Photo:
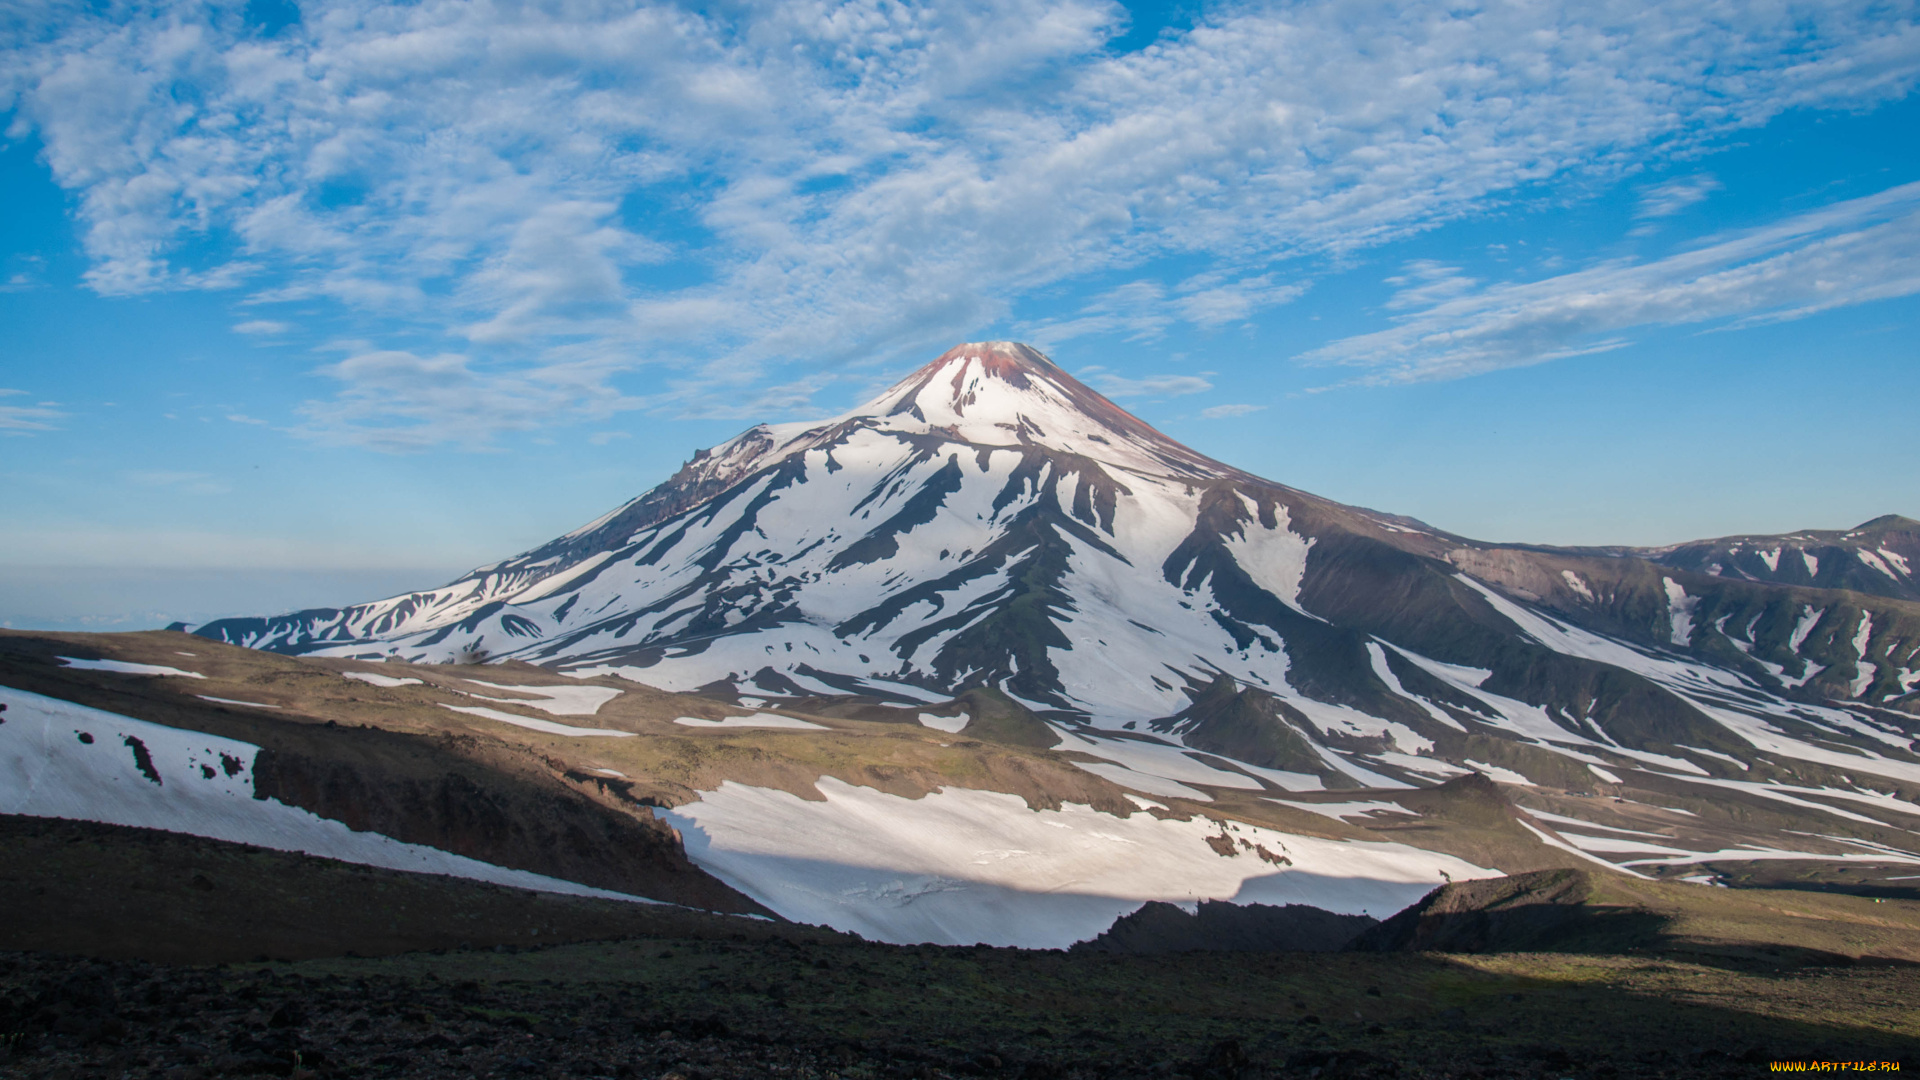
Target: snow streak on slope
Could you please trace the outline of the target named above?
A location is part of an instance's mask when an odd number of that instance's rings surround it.
[[[376,833],[354,831],[346,825],[270,799],[255,799],[251,782],[258,747],[247,743],[155,724],[22,691],[0,687],[0,699],[7,707],[0,729],[0,812],[152,828],[398,870],[449,875],[525,889],[653,903],[636,897],[485,863],[433,848],[400,842]]]
[[[1337,912],[1389,916],[1447,880],[1494,876],[1498,873],[1448,856],[1391,843],[1325,840],[1207,819],[1161,820],[1143,811],[1122,818],[1070,803],[1055,811],[1033,811],[1017,796],[954,787],[911,800],[823,777],[817,785],[825,801],[806,801],[789,793],[728,782],[699,801],[657,813],[684,833],[689,858],[706,870],[789,919],[831,926],[882,941],[1057,948],[1093,937],[1150,899],[1189,904],[1206,899],[1278,905],[1301,902]],[[1235,855],[1223,856],[1207,841],[1224,836]]]
[[[94,670],[125,674],[156,676],[171,676],[193,678],[205,678],[201,674],[167,666],[136,663],[108,659],[96,660],[57,657],[62,665],[84,670]]]
[[[1849,745],[1858,745],[1860,736],[1878,738],[1890,747],[1904,747],[1909,740],[1900,732],[1882,729],[1867,719],[1840,709],[1779,701],[1762,694],[1759,687],[1737,674],[1675,657],[1659,657],[1586,631],[1560,625],[1464,577],[1465,581],[1532,638],[1563,654],[1605,662],[1646,677],[1668,689],[1706,717],[1736,735],[1756,750],[1909,782],[1920,782],[1920,764],[1907,755],[1894,758],[1863,747],[1849,753],[1784,734],[1779,720],[1788,720],[1846,737]],[[1683,774],[1701,770],[1685,761],[1610,746],[1610,750]],[[1564,728],[1550,738],[1575,741]],[[1538,727],[1521,733],[1539,737],[1550,733]]]

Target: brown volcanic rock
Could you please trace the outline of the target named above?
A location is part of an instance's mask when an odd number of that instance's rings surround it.
[[[1629,909],[1601,910],[1587,905],[1594,892],[1594,883],[1586,870],[1556,869],[1443,885],[1412,906],[1360,935],[1348,948],[1369,952],[1420,951],[1463,952],[1578,951],[1583,943],[1604,938],[1611,952],[1630,941],[1652,940],[1666,921],[1656,913]]]
[[[1307,905],[1291,904],[1283,906],[1202,901],[1192,915],[1173,903],[1149,902],[1131,914],[1122,917],[1098,937],[1072,946],[1074,952],[1153,954],[1187,952],[1336,952],[1379,922],[1367,915],[1342,915]]]

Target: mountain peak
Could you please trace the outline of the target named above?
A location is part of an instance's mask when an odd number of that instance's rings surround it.
[[[1857,526],[1849,532],[1860,533],[1876,530],[1911,530],[1920,529],[1920,522],[1898,514],[1887,514],[1870,520]]]
[[[841,421],[876,420],[891,428],[911,428],[978,445],[1025,445],[1092,458],[1125,468],[1197,478],[1229,475],[1236,471],[1195,452],[1163,434],[1069,374],[1032,346],[1010,341],[987,341],[957,345],[875,398],[844,416]]]
[[[1066,391],[1083,408],[1089,397],[1107,408],[1124,413],[1106,399],[1072,378],[1042,353],[1026,344],[1009,341],[960,343],[850,414],[856,416],[889,416],[917,412],[922,415],[950,413],[963,418],[969,406],[977,404],[983,381],[1003,385],[999,397],[1010,391],[1044,394],[1043,386],[1050,385]]]

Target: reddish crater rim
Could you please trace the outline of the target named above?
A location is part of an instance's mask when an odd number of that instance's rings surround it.
[[[962,391],[973,363],[979,363],[987,375],[1019,390],[1035,389],[1036,383],[1049,384],[1084,416],[1119,437],[1126,438],[1181,473],[1217,476],[1249,476],[1196,452],[1171,439],[1071,375],[1037,349],[1014,341],[986,341],[958,344],[914,372],[885,395],[893,403],[885,410],[888,415],[918,412],[923,393],[945,394],[957,414],[963,415],[973,396]],[[956,369],[950,377],[942,377],[950,365]]]

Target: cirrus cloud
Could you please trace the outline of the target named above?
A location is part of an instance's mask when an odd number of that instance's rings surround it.
[[[391,340],[435,343],[366,351],[389,359],[335,372],[340,392],[305,408],[307,435],[392,449],[485,444],[499,434],[629,406],[617,380],[642,362],[672,364],[677,382],[658,407],[699,413],[729,409],[745,385],[807,388],[822,369],[915,356],[1008,318],[1025,299],[1093,280],[1132,278],[1160,291],[1147,309],[1112,306],[1041,324],[1041,337],[1225,327],[1299,294],[1310,272],[1274,269],[1307,256],[1338,257],[1471,214],[1548,180],[1615,177],[1792,108],[1854,107],[1907,92],[1920,72],[1920,33],[1910,11],[1864,0],[1823,3],[1356,3],[1339,0],[1227,6],[1135,53],[1111,51],[1127,16],[1107,0],[994,0],[968,5],[873,0],[756,2],[700,10],[662,3],[310,0],[296,24],[263,36],[235,5],[157,1],[133,6],[37,5],[6,25],[0,96],[42,144],[54,179],[74,195],[93,289],[118,296],[174,289],[246,288],[254,302],[330,303],[353,320],[387,319]],[[413,368],[398,396],[371,394],[377,367]],[[1197,255],[1211,268],[1202,280],[1154,271]],[[1678,189],[1647,202],[1649,215],[1691,197]]]
[[[1473,287],[1403,317],[1390,329],[1346,338],[1303,354],[1307,362],[1372,369],[1360,383],[1395,383],[1447,379],[1621,348],[1635,328],[1722,322],[1734,327],[1786,321],[1845,306],[1920,293],[1920,183],[1912,183],[1789,218],[1772,225],[1712,239],[1689,250],[1651,261],[1618,260],[1536,281]]]

